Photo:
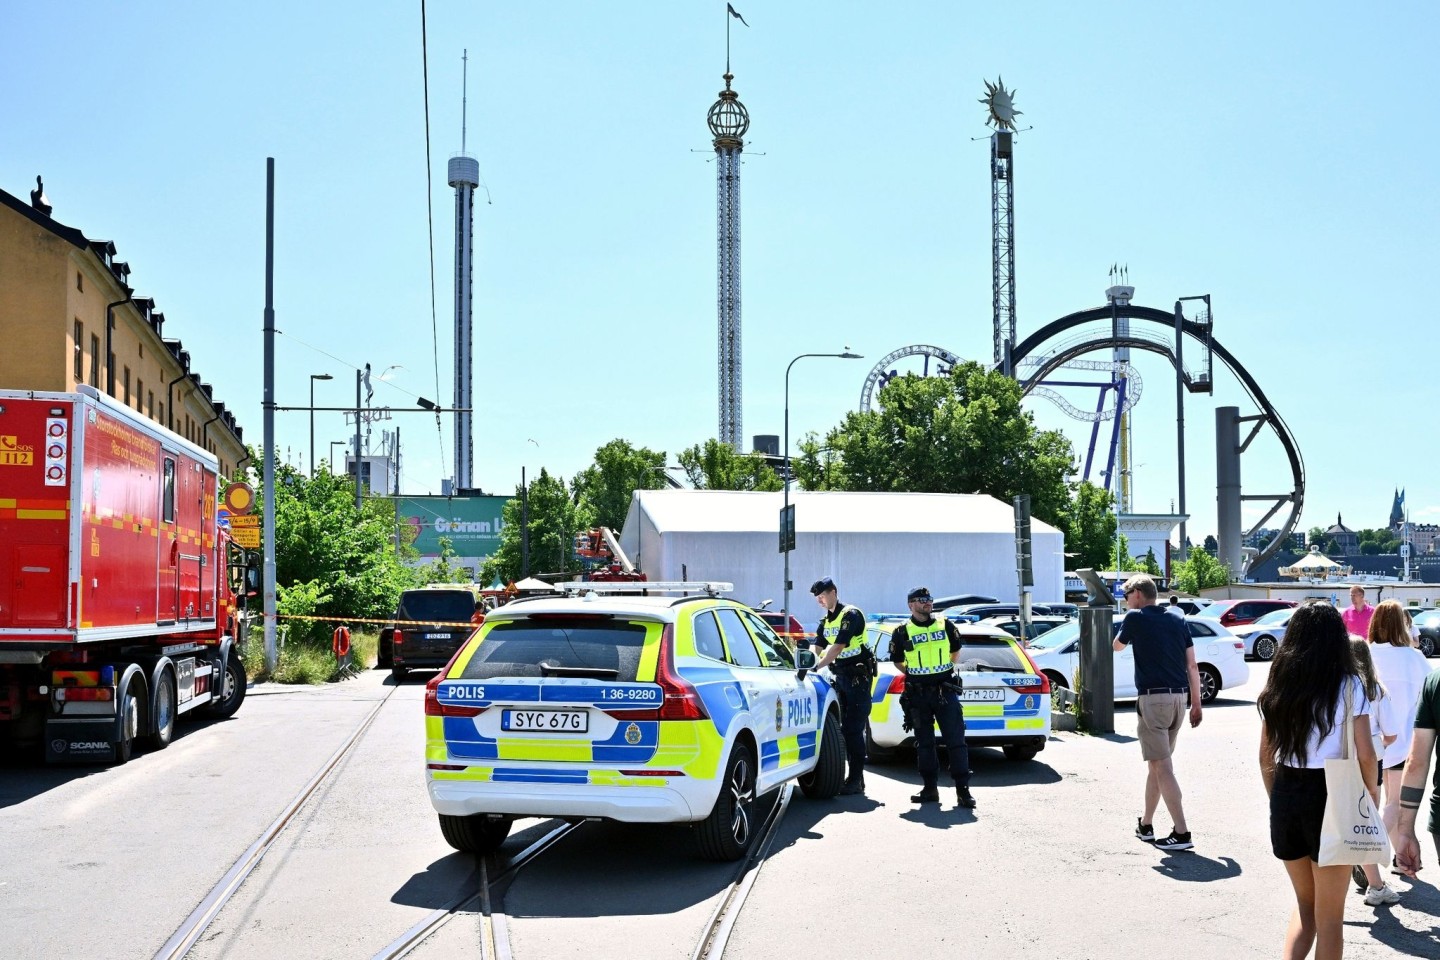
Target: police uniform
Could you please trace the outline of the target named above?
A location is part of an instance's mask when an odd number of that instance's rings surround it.
[[[963,712],[958,698],[959,680],[954,674],[953,655],[961,649],[962,639],[955,625],[943,618],[928,615],[928,608],[923,623],[912,610],[912,618],[893,630],[891,646],[891,662],[903,667],[906,677],[902,700],[908,721],[914,730],[918,769],[924,781],[923,791],[911,797],[912,802],[938,802],[938,759],[934,727],[938,725],[946,743],[951,774],[957,790],[958,805],[973,808],[976,803],[969,790],[970,773]],[[928,591],[917,587],[906,600],[929,600]]]
[[[863,771],[866,754],[865,739],[871,704],[871,688],[875,673],[873,652],[865,643],[865,617],[859,607],[838,604],[823,617],[816,630],[817,641],[822,651],[839,643],[843,648],[831,665],[835,689],[841,710],[841,725],[848,761],[848,774],[840,793],[847,795],[864,793]],[[828,577],[814,583],[811,593],[817,596],[826,591],[836,589],[833,581]]]

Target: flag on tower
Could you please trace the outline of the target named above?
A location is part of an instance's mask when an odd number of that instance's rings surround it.
[[[727,3],[727,9],[730,16],[741,21],[743,25],[748,26],[748,22],[746,22],[742,15],[738,13],[730,3]]]

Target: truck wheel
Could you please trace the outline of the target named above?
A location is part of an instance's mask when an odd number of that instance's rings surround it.
[[[378,640],[376,669],[389,669],[393,664],[393,650],[392,631],[383,629]]]
[[[844,779],[846,757],[840,725],[833,714],[827,714],[820,740],[816,766],[809,772],[798,778],[798,784],[806,797],[812,799],[830,799],[838,795]]]
[[[755,761],[750,747],[742,742],[736,744],[727,763],[726,770],[714,807],[706,819],[697,824],[699,851],[704,859],[719,861],[735,861],[744,857],[753,845],[756,825],[755,818]]]
[[[115,744],[115,764],[120,765],[127,763],[133,756],[135,741],[139,734],[140,726],[141,691],[136,689],[141,683],[140,678],[132,676],[131,680],[126,684],[118,704],[121,731],[119,740]]]
[[[212,702],[204,708],[205,716],[215,719],[226,719],[234,715],[245,698],[247,679],[238,651],[232,648],[230,654],[226,659],[225,671],[220,679],[219,688],[214,692]]]
[[[155,750],[161,750],[167,747],[172,740],[178,709],[178,696],[174,674],[168,669],[163,671],[154,692],[150,713],[150,732],[147,738],[149,746]]]
[[[496,818],[484,815],[454,816],[439,814],[440,828],[445,840],[456,850],[481,855],[491,853],[498,849],[509,834],[514,819],[508,817]]]

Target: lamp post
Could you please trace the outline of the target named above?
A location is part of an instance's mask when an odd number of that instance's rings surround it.
[[[310,420],[310,476],[314,477],[316,468],[315,457],[314,399],[314,386],[316,380],[328,381],[333,379],[332,375],[326,373],[310,375],[310,405],[311,409],[309,414]]]
[[[826,357],[844,359],[864,359],[861,355],[851,352],[848,348],[842,353],[808,353],[797,356],[787,365],[785,377],[784,436],[784,475],[783,479],[784,503],[781,516],[781,549],[784,559],[782,614],[789,618],[789,596],[791,587],[789,558],[793,543],[794,522],[789,499],[789,491],[791,480],[789,430],[789,378],[791,369],[798,360],[808,357]],[[790,536],[786,535],[787,519]]]

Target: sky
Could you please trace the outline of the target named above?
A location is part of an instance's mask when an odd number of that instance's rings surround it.
[[[0,13],[0,188],[23,198],[41,173],[57,221],[116,243],[137,294],[151,297],[254,445],[262,442],[265,158],[276,164],[276,403],[304,407],[316,373],[316,405],[353,404],[355,369],[372,364],[376,405],[412,408],[418,396],[453,404],[453,196],[444,169],[462,145],[462,52],[468,50],[468,148],[484,180],[474,212],[475,482],[487,491],[512,493],[522,468],[573,477],[613,437],[675,454],[717,434],[714,155],[704,117],[723,85],[726,15],[724,2],[428,2],[429,176],[420,2],[195,3],[6,0]],[[1169,311],[1179,296],[1211,295],[1216,337],[1252,374],[1293,431],[1305,462],[1307,495],[1299,526],[1381,527],[1401,486],[1415,522],[1440,522],[1440,456],[1427,438],[1440,209],[1435,174],[1440,7],[1402,1],[1371,10],[1334,2],[1011,4],[744,0],[730,34],[734,85],[751,116],[742,169],[744,436],[783,433],[786,365],[800,353],[854,350],[866,360],[804,359],[793,368],[789,402],[791,440],[838,425],[881,356],[916,343],[987,362],[992,352],[990,170],[983,82],[1003,77],[1022,113],[1014,163],[1017,328],[1021,338],[1060,316],[1102,305],[1112,263],[1126,264],[1136,303]],[[1167,513],[1176,494],[1175,388],[1169,361],[1148,353],[1134,358],[1145,387],[1134,412],[1134,510]],[[1214,406],[1257,412],[1234,377],[1217,365],[1215,396],[1187,398],[1186,477],[1193,540],[1215,530]],[[376,427],[401,428],[405,494],[436,492],[453,471],[452,424],[409,412]],[[1293,483],[1279,444],[1265,431],[1242,457],[1244,494],[1287,493]],[[297,467],[311,463],[307,414],[277,413],[276,444]],[[1082,457],[1090,429],[1039,399],[1027,402],[1041,427],[1065,430]],[[315,414],[318,459],[350,434],[339,413]],[[1094,391],[1071,391],[1075,406],[1094,405]]]

